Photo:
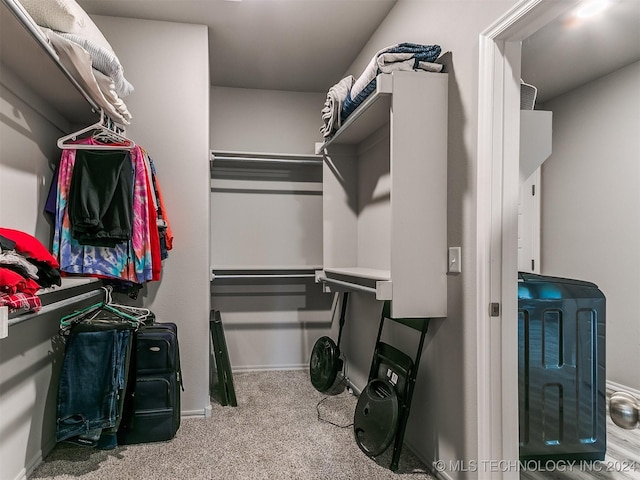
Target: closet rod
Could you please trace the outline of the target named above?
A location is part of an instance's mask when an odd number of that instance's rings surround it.
[[[322,159],[314,160],[316,159],[287,159],[271,158],[249,157],[218,156],[216,154],[212,160],[213,161],[226,161],[254,163],[271,163],[290,164],[313,165],[322,165]]]
[[[322,165],[322,156],[314,154],[279,153],[265,152],[254,152],[225,150],[210,150],[210,160],[213,162],[217,160],[230,162],[273,163],[290,164],[313,165]]]
[[[327,284],[345,288],[349,290],[353,290],[367,293],[371,293],[375,295],[377,292],[376,288],[370,287],[365,286],[357,284],[325,277],[320,277],[318,280]]]
[[[219,279],[282,279],[305,278],[315,278],[315,274],[248,274],[217,274],[213,273],[212,280]]]

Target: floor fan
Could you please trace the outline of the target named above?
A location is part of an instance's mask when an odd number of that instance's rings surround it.
[[[342,297],[341,311],[339,323],[339,332],[337,344],[328,336],[321,336],[315,343],[311,354],[310,363],[310,377],[312,385],[319,391],[323,393],[330,393],[337,387],[336,383],[336,379],[343,366],[343,361],[340,357],[340,351],[339,347],[343,328],[345,321],[346,310],[348,298],[348,292],[343,292]]]

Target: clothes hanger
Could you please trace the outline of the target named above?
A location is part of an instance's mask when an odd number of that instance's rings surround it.
[[[135,328],[138,328],[142,322],[141,317],[132,315],[120,309],[114,304],[110,304],[111,296],[111,291],[109,287],[101,287],[105,292],[105,300],[101,302],[96,303],[81,310],[64,316],[60,318],[60,331],[63,334],[75,324],[85,321],[90,314],[101,310],[110,312],[121,318]],[[93,315],[92,320],[96,318],[97,315]],[[149,316],[151,311],[147,311]]]
[[[106,292],[106,303],[124,312],[129,314],[137,319],[141,323],[145,323],[147,319],[153,316],[151,310],[146,308],[119,304],[113,302],[112,297],[112,287],[103,287]]]
[[[107,117],[101,108],[99,121],[70,134],[60,137],[57,141],[57,147],[63,150],[67,149],[114,150],[130,150],[136,147],[135,143],[124,135],[124,128]],[[87,144],[74,142],[83,138],[81,136],[92,131],[92,138],[99,142],[104,142],[103,144],[94,142]]]

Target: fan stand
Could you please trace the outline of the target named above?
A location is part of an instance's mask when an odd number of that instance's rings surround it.
[[[330,337],[326,336],[320,337],[315,343],[312,352],[310,362],[310,377],[312,385],[319,391],[323,393],[331,393],[335,390],[336,384],[336,379],[343,366],[343,362],[340,356],[340,345],[343,328],[345,323],[346,311],[348,300],[348,292],[343,292],[339,325],[338,341],[336,345]]]

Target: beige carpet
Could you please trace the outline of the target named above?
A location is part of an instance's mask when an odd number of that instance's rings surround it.
[[[229,480],[280,479],[310,480],[323,479],[432,479],[423,464],[414,457],[407,448],[403,449],[398,472],[388,470],[390,451],[375,461],[362,453],[353,438],[353,428],[341,428],[319,420],[316,406],[325,396],[312,387],[306,371],[236,373],[234,379],[239,407],[223,407],[213,402],[212,418],[184,418],[176,437],[168,442],[123,446],[110,451],[102,451],[63,443],[58,445],[29,478],[34,479],[134,479],[138,480],[219,479]],[[319,407],[321,417],[340,425],[351,424],[357,399],[345,392],[328,398]]]

